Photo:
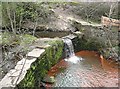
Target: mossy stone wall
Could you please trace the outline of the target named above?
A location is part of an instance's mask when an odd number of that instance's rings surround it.
[[[57,40],[55,41],[50,43],[51,46],[47,47],[49,48],[46,48],[44,53],[33,63],[32,64],[30,68],[27,72],[27,73],[22,81],[17,85],[18,89],[25,88],[25,87],[34,88],[32,87],[36,88],[40,87],[40,83],[44,77],[47,73],[49,69],[59,61],[62,56],[63,50],[63,44],[62,40]]]

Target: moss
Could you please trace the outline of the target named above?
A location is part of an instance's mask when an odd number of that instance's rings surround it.
[[[25,34],[23,34],[19,35],[21,34],[17,35],[19,34],[14,35],[13,33],[9,32],[5,32],[1,34],[0,42],[0,46],[1,45],[7,49],[4,50],[8,52],[9,50],[10,52],[9,48],[17,49],[13,51],[15,52],[13,53],[17,52],[17,54],[22,53],[24,56],[28,51],[32,50],[29,48],[32,44],[37,38],[31,35]],[[18,51],[18,47],[19,45],[19,49]]]
[[[50,47],[46,48],[44,53],[33,63],[32,64],[30,68],[27,72],[27,73],[24,78],[17,86],[19,89],[21,88],[28,87],[37,87],[35,88],[39,87],[40,81],[42,81],[44,77],[44,75],[45,77],[47,73],[50,68],[58,62],[62,55],[63,49],[63,44],[62,40],[57,40],[53,42],[52,42]]]
[[[7,32],[3,32],[5,33],[2,33],[1,37],[2,35],[2,39],[0,39],[0,44],[5,45],[15,44],[16,45],[27,45],[31,43],[37,39],[37,38],[31,35],[26,34],[18,35],[15,36],[13,33]]]
[[[20,36],[21,40],[21,45],[29,44],[36,40],[37,38],[31,35],[25,34]]]
[[[74,40],[73,41],[74,48],[76,53],[77,52],[81,50],[85,50],[94,51],[99,51],[102,47],[103,49],[104,45],[98,41],[96,40],[98,39],[92,39],[94,38],[88,39],[87,39],[83,37],[81,38],[77,38]]]
[[[3,33],[2,33],[1,37],[2,35],[2,39],[0,39],[0,44],[5,45],[18,44],[20,44],[20,40],[19,39],[18,41],[19,37],[17,34],[16,37],[11,33],[5,32]]]

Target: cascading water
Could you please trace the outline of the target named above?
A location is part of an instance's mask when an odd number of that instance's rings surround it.
[[[65,39],[63,40],[65,44],[65,49],[66,57],[70,57],[75,55],[73,45],[71,40],[69,39]]]
[[[65,61],[69,61],[70,62],[75,63],[79,62],[82,58],[81,59],[76,56],[75,57],[74,49],[71,39],[67,38],[63,38],[63,42],[65,43],[65,54],[66,56]]]

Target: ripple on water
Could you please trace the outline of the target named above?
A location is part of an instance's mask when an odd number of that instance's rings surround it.
[[[118,68],[117,68],[115,63],[113,62],[109,62],[103,59],[100,59],[99,55],[96,54],[96,52],[84,51],[82,51],[75,54],[78,55],[69,60],[67,58],[67,61],[63,60],[62,60],[49,71],[48,74],[52,75],[52,72],[51,72],[54,68],[54,70],[58,70],[56,73],[57,75],[55,77],[56,81],[57,82],[53,84],[53,87],[118,87]],[[64,71],[59,71],[59,66],[64,68]],[[83,58],[83,60],[80,59]]]

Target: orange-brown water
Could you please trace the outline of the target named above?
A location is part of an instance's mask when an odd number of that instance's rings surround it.
[[[115,62],[111,60],[107,60],[103,59],[100,55],[97,54],[97,52],[89,51],[81,51],[77,53],[76,52],[76,56],[81,58],[82,56],[83,60],[80,61],[80,62],[76,64],[72,64],[64,60],[62,60],[54,66],[51,69],[48,73],[48,75],[53,76],[55,76],[56,81],[55,84],[52,85],[52,87],[118,87],[118,64]]]

